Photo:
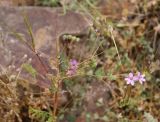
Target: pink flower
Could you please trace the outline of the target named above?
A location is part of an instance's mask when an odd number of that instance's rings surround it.
[[[69,63],[69,67],[67,73],[67,75],[71,76],[76,74],[78,68],[78,64],[80,64],[74,59],[72,59]]]
[[[75,74],[76,74],[76,70],[69,69],[67,72],[67,75],[72,76]]]
[[[135,83],[136,80],[137,82],[137,77],[134,76],[133,73],[129,73],[129,74],[125,79],[126,82],[127,80],[127,84],[131,84],[133,87]]]
[[[136,78],[138,79],[136,80],[140,82],[140,84],[144,84],[142,83],[146,81],[146,79],[144,77],[146,76],[144,75],[139,72],[138,71]]]
[[[73,58],[70,62],[70,68],[73,69],[77,69],[78,67],[78,62],[74,59]]]

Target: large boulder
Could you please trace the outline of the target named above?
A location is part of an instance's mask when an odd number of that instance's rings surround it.
[[[34,5],[35,1],[36,0],[0,0],[0,6],[22,6],[26,5],[31,6],[29,5]]]
[[[1,56],[0,65],[0,71],[3,75],[7,73],[7,75],[16,75],[20,72],[19,78],[30,81],[30,82],[34,82],[39,85],[44,87],[48,87],[50,82],[46,75],[55,73],[54,67],[51,62],[53,62],[56,57],[56,40],[59,40],[59,37],[65,34],[80,35],[86,35],[87,30],[91,25],[91,21],[86,17],[82,14],[70,11],[65,14],[63,13],[63,9],[59,8],[51,8],[29,7],[0,7],[0,32],[1,36],[0,41],[0,58]],[[38,75],[36,75],[36,79],[35,81],[31,74],[26,72],[22,67],[24,63],[30,63],[36,71]],[[30,27],[33,33],[33,39],[35,44],[36,54],[32,49],[32,38],[28,31]],[[24,21],[24,18],[26,18],[27,22]],[[29,27],[27,27],[27,23],[29,23]]]

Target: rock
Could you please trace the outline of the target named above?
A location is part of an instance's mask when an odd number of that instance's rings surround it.
[[[13,6],[14,5],[12,0],[1,0],[0,2],[0,6]]]
[[[19,78],[25,80],[32,82],[44,87],[49,87],[50,82],[46,74],[56,74],[55,69],[51,62],[53,62],[56,57],[56,40],[61,36],[65,34],[80,35],[86,35],[89,28],[92,25],[90,20],[83,15],[72,11],[68,12],[64,15],[62,8],[51,8],[29,7],[0,7],[0,32],[1,36],[0,43],[0,58],[1,56],[0,65],[0,71],[3,74],[7,72],[7,74],[14,75],[20,74]],[[33,36],[35,44],[36,53],[32,51],[32,38],[29,34],[29,32],[25,22],[24,21],[24,17],[28,18],[27,21],[29,22],[33,32]],[[31,64],[30,70],[32,70],[32,75],[22,68],[24,63]],[[35,73],[37,73],[36,78],[31,76]],[[27,40],[25,42],[21,40]],[[34,69],[33,71],[32,66]]]
[[[0,6],[21,6],[24,5],[22,6],[28,5],[29,6],[34,5],[35,1],[36,0],[1,0],[0,2]]]
[[[85,102],[86,110],[92,113],[97,112],[99,113],[100,116],[102,114],[103,115],[105,111],[105,108],[107,108],[109,103],[112,99],[112,95],[108,87],[105,83],[99,81],[98,83],[97,81],[95,82],[95,81],[90,84],[90,88],[87,91],[85,95],[85,100],[84,100]]]

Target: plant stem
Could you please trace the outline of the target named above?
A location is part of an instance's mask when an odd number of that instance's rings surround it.
[[[113,35],[113,29],[110,25],[110,29],[109,27],[110,31],[111,37],[115,46],[117,54],[118,54],[118,56],[121,66],[122,66],[121,60],[118,49],[116,42]]]
[[[56,61],[57,72],[56,79],[56,85],[55,85],[56,87],[56,91],[54,93],[54,98],[53,96],[54,100],[53,99],[54,103],[54,107],[53,112],[53,116],[56,117],[58,106],[58,99],[59,95],[58,97],[59,93],[59,90],[61,85],[59,84],[61,84],[60,75],[60,66],[59,68],[60,62],[60,57],[59,56],[60,52],[60,48],[59,45],[60,47],[59,43],[59,39],[56,39],[56,51],[57,55],[55,56],[57,56]]]
[[[125,93],[124,98],[123,98],[125,103],[129,101],[130,96],[131,92],[131,86],[127,86],[127,89]]]

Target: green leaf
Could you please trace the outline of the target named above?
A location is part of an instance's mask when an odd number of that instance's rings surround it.
[[[47,121],[45,122],[56,122],[56,117],[54,117],[50,115]]]
[[[86,113],[86,122],[91,122],[90,119],[91,121],[91,117],[90,113]]]
[[[60,70],[62,73],[66,71],[68,67],[68,61],[67,56],[63,53],[61,53],[60,56]]]
[[[98,68],[100,69],[96,70],[95,74],[97,78],[101,78],[100,79],[105,76],[105,73],[103,68]]]
[[[107,50],[105,52],[106,57],[111,58],[111,59],[115,57],[117,53],[116,50],[116,48],[114,47],[112,47]]]
[[[51,118],[53,118],[49,113],[49,112],[36,109],[35,109],[31,107],[29,109],[29,113],[31,117],[40,121],[41,122],[41,121],[44,122],[47,120],[50,120],[47,122],[55,122],[55,121],[51,121],[51,119],[54,120]]]
[[[112,81],[117,79],[117,77],[116,76],[111,73],[113,72],[108,72],[107,75],[108,79]]]
[[[32,30],[31,23],[30,23],[28,18],[25,14],[25,12],[23,16],[25,24],[27,28],[28,33],[31,39],[31,45],[33,50],[35,50],[35,44],[33,32]]]
[[[59,0],[39,0],[39,4],[41,4],[45,6],[50,6],[54,7],[58,6],[58,4]]]
[[[96,68],[97,64],[97,60],[96,59],[92,59],[90,63],[89,64],[91,68]]]
[[[25,63],[22,65],[22,68],[25,70],[35,78],[36,78],[37,72],[32,66],[31,64]]]
[[[68,122],[75,122],[76,118],[74,115],[68,115],[67,118]]]

